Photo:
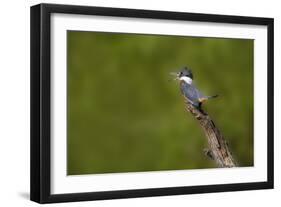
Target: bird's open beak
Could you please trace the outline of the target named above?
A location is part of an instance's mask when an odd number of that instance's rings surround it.
[[[179,72],[170,72],[170,75],[173,76],[173,80],[178,80],[179,78]]]

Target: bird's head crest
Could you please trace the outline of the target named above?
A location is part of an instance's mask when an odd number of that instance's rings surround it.
[[[193,79],[193,74],[191,70],[192,69],[186,68],[188,67],[183,67],[180,71],[178,75],[180,77],[178,78],[183,77],[185,76],[190,78]]]
[[[170,74],[175,77],[174,80],[180,80],[181,77],[188,77],[193,80],[193,76],[194,77],[192,72],[191,69],[187,68],[189,67],[184,67],[178,72],[171,72]]]

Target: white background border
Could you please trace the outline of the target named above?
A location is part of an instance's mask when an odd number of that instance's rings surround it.
[[[99,191],[149,188],[162,187],[185,186],[213,184],[236,183],[266,181],[267,175],[267,150],[267,129],[265,128],[267,119],[267,94],[266,87],[267,49],[267,32],[265,26],[233,25],[227,24],[174,21],[160,20],[106,17],[77,15],[55,14],[51,16],[51,67],[52,81],[51,85],[52,89],[52,124],[51,141],[52,145],[51,158],[51,193],[62,193],[88,192]],[[254,132],[255,136],[254,157],[255,167],[228,169],[188,170],[159,172],[126,173],[72,176],[66,176],[66,30],[101,31],[136,33],[161,34],[195,36],[224,37],[244,38],[255,39],[254,81],[255,87],[255,111]]]

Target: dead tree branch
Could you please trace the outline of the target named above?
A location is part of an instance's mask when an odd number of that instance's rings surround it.
[[[204,150],[206,155],[214,160],[219,167],[235,167],[237,166],[235,161],[228,147],[228,145],[223,136],[212,120],[207,113],[206,114],[203,110],[199,110],[193,106],[193,105],[188,102],[186,102],[186,109],[198,120],[200,125],[204,131],[205,134],[208,142],[209,148],[210,149]]]

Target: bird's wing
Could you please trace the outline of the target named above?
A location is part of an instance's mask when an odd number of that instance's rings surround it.
[[[204,96],[195,86],[191,84],[191,85],[184,83],[182,84],[181,85],[181,90],[184,96],[189,100],[194,103],[199,102],[199,99],[203,98]]]
[[[204,95],[192,84],[191,83],[190,88],[192,88],[193,92],[194,90],[197,97],[197,99],[200,99],[206,96]]]

